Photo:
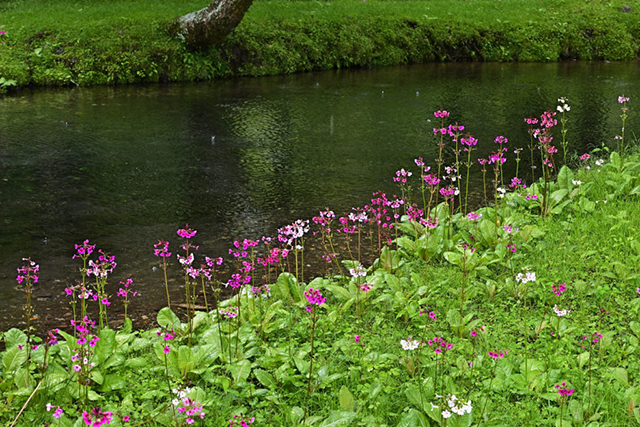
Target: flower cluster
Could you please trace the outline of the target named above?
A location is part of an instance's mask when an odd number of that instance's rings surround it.
[[[196,235],[197,231],[193,229],[189,228],[189,224],[186,224],[184,229],[178,229],[177,231],[177,235],[181,237],[186,239],[190,239],[194,237]]]
[[[356,278],[361,277],[366,277],[367,273],[367,272],[363,265],[362,264],[358,264],[353,268],[349,269],[349,271],[352,277]]]
[[[570,396],[573,394],[574,390],[573,388],[568,390],[566,382],[563,382],[560,384],[555,385],[555,388],[561,396]]]
[[[52,413],[53,417],[59,419],[62,415],[64,411],[63,410],[61,407],[57,407],[53,414]],[[55,406],[50,403],[47,403],[46,405],[46,409],[47,411],[51,411],[51,409]]]
[[[40,266],[37,264],[29,258],[24,258],[22,259],[25,263],[23,266],[17,269],[18,274],[16,279],[19,285],[24,281],[28,284],[38,283],[39,278],[38,274]]]
[[[553,285],[551,285],[552,290],[555,295],[560,296],[561,296],[563,292],[565,292],[567,288],[566,283],[560,283],[557,287]]]
[[[495,359],[502,358],[509,354],[509,350],[506,350],[502,352],[495,352],[489,351],[488,354],[491,357]]]
[[[482,217],[482,215],[481,213],[479,214],[475,212],[471,212],[467,214],[467,218],[472,221],[476,221]]]
[[[515,278],[516,281],[524,284],[530,282],[536,281],[536,274],[537,273],[526,270],[525,273],[518,273]]]
[[[308,290],[304,292],[304,295],[307,300],[309,304],[314,305],[314,304],[319,306],[326,302],[326,298],[322,296],[322,295],[319,290],[313,288],[309,288]],[[307,306],[307,311],[311,311],[311,306]]]
[[[436,338],[430,339],[426,342],[430,346],[434,346],[434,352],[439,354],[439,353],[445,352],[449,350],[453,347],[453,344],[451,343],[446,342],[443,338],[439,337],[434,337]]]
[[[399,182],[403,184],[407,182],[407,180],[411,175],[412,177],[412,173],[407,171],[403,168],[402,169],[395,172],[395,176],[396,175],[393,179],[394,182]]]
[[[113,414],[108,411],[102,412],[100,407],[94,407],[91,412],[85,411],[83,412],[82,417],[86,425],[93,427],[101,426],[105,424],[109,424],[112,420]]]
[[[187,386],[184,390],[178,389],[173,389],[172,391],[177,397],[172,400],[172,404],[178,407],[178,413],[186,415],[185,423],[190,425],[194,423],[196,417],[200,417],[200,419],[204,419],[205,415],[202,404],[191,399],[188,395],[191,391]]]
[[[236,318],[238,314],[237,311],[237,307],[230,307],[228,308],[219,310],[219,313],[223,316],[227,318]]]
[[[79,258],[86,259],[95,249],[96,245],[93,245],[89,244],[89,240],[87,239],[81,244],[82,245],[78,244],[73,245],[75,246],[76,254],[73,255],[72,259]]]
[[[567,99],[563,97],[562,97],[558,99],[558,102],[561,104],[557,106],[557,111],[562,113],[570,111],[570,107],[567,103]]]
[[[441,416],[446,419],[450,418],[453,412],[461,417],[467,413],[471,413],[473,408],[470,400],[464,402],[455,395],[449,395],[445,397],[436,394],[436,398],[442,399],[442,405],[446,408],[441,411]],[[432,410],[439,409],[442,407],[431,402]]]
[[[158,243],[154,244],[154,255],[157,257],[169,257],[171,256],[171,252],[169,252],[169,242],[167,241],[162,240],[158,240]]]
[[[117,296],[123,297],[127,298],[130,295],[134,297],[138,295],[138,291],[130,291],[129,287],[133,284],[133,279],[130,278],[125,281],[121,281],[120,284],[124,285],[124,289],[120,288],[117,294]]]
[[[243,415],[236,415],[234,414],[232,419],[229,420],[230,423],[230,427],[232,426],[247,427],[255,421],[255,417],[250,418]]]
[[[566,309],[561,309],[556,305],[554,305],[553,309],[556,315],[560,317],[562,317],[568,315],[571,311],[572,310]]]
[[[417,349],[422,343],[418,340],[414,340],[410,337],[408,337],[407,340],[401,340],[401,343],[400,341],[402,347],[405,351],[409,351]]]
[[[89,263],[89,267],[87,270],[87,276],[93,275],[98,278],[106,278],[113,270],[117,265],[115,261],[115,256],[113,256],[109,253],[101,250],[99,252],[100,254],[97,262],[90,260]]]
[[[171,349],[168,344],[169,342],[175,338],[175,333],[173,329],[169,330],[158,330],[156,334],[167,342],[167,345],[164,346],[163,351],[166,354],[170,353]]]

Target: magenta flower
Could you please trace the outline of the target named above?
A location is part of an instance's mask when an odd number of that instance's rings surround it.
[[[171,256],[171,252],[169,252],[169,242],[167,241],[162,240],[158,240],[158,243],[154,244],[154,255],[157,257],[169,257]]]
[[[72,258],[74,259],[79,257],[80,258],[86,259],[95,249],[96,245],[93,245],[89,244],[89,240],[87,238],[81,245],[77,244],[74,245],[76,250],[76,254],[74,254]]]
[[[17,269],[18,275],[16,278],[18,284],[22,284],[22,282],[26,280],[28,286],[31,284],[37,283],[39,279],[39,275],[35,275],[39,272],[39,265],[34,262],[29,258],[23,258],[22,260],[25,262],[23,266]]]
[[[83,412],[82,417],[86,425],[93,427],[98,427],[111,422],[113,414],[108,411],[102,412],[100,407],[94,407],[90,413],[86,411]]]
[[[53,417],[58,419],[62,416],[63,412],[63,409],[59,407],[58,406],[56,410],[53,414]]]
[[[568,389],[567,387],[567,383],[565,382],[560,383],[562,384],[558,384],[554,386],[555,388],[561,396],[571,396],[573,393],[575,389]]]
[[[189,228],[189,224],[186,224],[184,229],[181,229],[177,230],[177,235],[186,239],[189,239],[195,236],[197,232],[196,230]]]
[[[170,352],[171,350],[169,346],[165,346],[163,350],[165,354],[171,353]]]
[[[309,288],[308,290],[304,292],[304,295],[307,300],[309,304],[314,304],[319,306],[325,303],[326,302],[326,298],[322,296],[322,295],[319,290],[313,288]]]
[[[355,343],[359,343],[360,341],[360,335],[355,335],[354,338]]]
[[[475,331],[471,331],[470,335],[473,337],[476,337],[477,336],[477,332],[474,330]]]
[[[128,422],[130,421],[130,417],[128,415],[124,415],[126,416],[123,416],[122,420],[124,421],[122,422]]]

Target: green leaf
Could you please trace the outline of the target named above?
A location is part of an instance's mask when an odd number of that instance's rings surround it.
[[[126,385],[125,381],[119,376],[113,374],[109,374],[104,377],[104,381],[100,389],[101,392],[110,392],[114,390],[125,389]]]
[[[28,389],[30,392],[35,385],[35,381],[32,375],[31,375],[26,367],[21,367],[23,368],[18,369],[15,375],[14,380],[14,384],[20,389]]]
[[[99,332],[98,337],[100,338],[95,346],[94,351],[94,356],[93,360],[97,365],[107,360],[111,355],[115,347],[116,343],[115,336],[116,334],[114,330],[110,329],[104,329]]]
[[[260,383],[266,387],[270,389],[275,389],[277,386],[277,384],[273,376],[273,375],[268,372],[261,369],[256,369],[255,371],[254,369],[254,374]]]
[[[626,370],[626,369],[620,367],[616,367],[611,369],[612,377],[618,381],[623,387],[628,387],[629,383],[628,378],[628,374]]]
[[[565,165],[563,165],[560,170],[557,177],[557,182],[560,188],[569,190],[573,188],[572,180],[574,179],[574,173],[570,168]]]
[[[251,365],[250,361],[245,359],[228,366],[228,368],[236,384],[245,382],[249,376],[251,372]]]
[[[12,328],[4,334],[4,338],[6,349],[10,349],[15,346],[18,345],[26,346],[27,338],[26,334],[22,331],[16,328]]]
[[[578,356],[578,364],[580,369],[582,369],[589,359],[589,352],[584,352],[579,355]]]
[[[158,324],[162,327],[168,329],[180,329],[181,323],[179,319],[173,311],[167,307],[164,307],[158,312],[157,319]]]
[[[347,411],[332,411],[329,416],[323,422],[320,426],[323,427],[333,427],[344,426],[349,425],[351,421],[355,418],[356,414],[355,412]]]
[[[146,367],[149,363],[145,358],[141,357],[138,357],[134,358],[130,358],[125,361],[124,366],[130,368],[139,368]]]
[[[21,351],[17,345],[8,350],[7,350],[3,356],[3,373],[5,378],[7,378],[7,374],[12,372],[18,369],[21,365],[25,363],[27,359],[27,352],[24,347]]]
[[[183,376],[186,376],[191,370],[195,368],[195,357],[192,349],[184,345],[179,347],[177,354],[178,354],[177,366]]]
[[[402,417],[396,427],[427,427],[430,425],[424,414],[417,410],[412,408],[408,413],[404,413]]]
[[[125,318],[122,328],[122,332],[126,334],[130,334],[132,331],[132,323],[131,319],[127,317],[128,318]]]
[[[351,294],[348,290],[341,286],[335,285],[328,285],[326,288],[332,292],[336,298],[340,299],[338,300],[346,301],[354,297]]]
[[[355,401],[354,397],[344,384],[340,390],[340,394],[339,397],[341,408],[346,411],[355,411]]]

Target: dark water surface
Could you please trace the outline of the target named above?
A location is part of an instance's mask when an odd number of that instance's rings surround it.
[[[628,132],[638,128],[633,106],[640,97],[637,63],[569,63],[551,64],[435,64],[368,70],[353,70],[163,86],[107,87],[25,91],[0,101],[0,331],[21,324],[23,295],[16,288],[15,276],[22,257],[30,257],[41,265],[41,280],[36,289],[36,312],[48,327],[68,324],[68,299],[62,290],[79,279],[79,261],[71,259],[74,244],[87,239],[115,255],[119,264],[110,281],[114,295],[119,281],[132,276],[142,296],[133,302],[134,322],[152,314],[165,302],[161,271],[153,254],[153,244],[159,239],[170,239],[174,253],[178,242],[175,230],[187,222],[199,231],[196,240],[203,255],[224,256],[233,240],[273,235],[277,228],[300,218],[307,219],[327,206],[339,213],[367,203],[375,190],[397,191],[391,179],[396,170],[413,166],[412,159],[420,155],[432,164],[437,152],[430,122],[436,109],[446,109],[479,140],[479,154],[486,156],[494,147],[494,136],[507,135],[510,148],[524,147],[521,170],[527,169],[529,135],[522,119],[556,107],[558,96],[569,98],[569,137],[571,149],[580,154],[613,139],[620,129],[618,95],[631,96]],[[179,275],[174,261],[172,278]],[[176,284],[175,298],[182,294]]]

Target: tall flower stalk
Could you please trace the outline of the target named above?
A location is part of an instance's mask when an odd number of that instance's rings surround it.
[[[471,153],[473,149],[477,144],[477,139],[470,135],[465,138],[461,138],[461,144],[467,147],[463,150],[467,152],[467,162],[465,163],[466,169],[465,195],[464,209],[463,213],[466,215],[468,211],[468,203],[469,187],[470,169],[472,165],[471,158]]]
[[[158,240],[158,243],[154,244],[154,255],[161,258],[162,262],[161,267],[163,271],[164,277],[165,288],[167,301],[167,306],[170,310],[171,304],[168,284],[167,273],[167,258],[171,256],[171,252],[169,252],[169,242],[162,240]]]
[[[620,142],[619,149],[621,158],[624,159],[625,153],[625,144],[624,146],[625,138],[625,128],[626,120],[628,116],[627,114],[628,110],[627,103],[631,99],[623,96],[618,96],[618,103],[621,104],[621,108],[622,114],[621,113],[622,124],[621,135],[616,137]],[[621,162],[621,167],[622,169],[623,162]]]
[[[304,309],[310,313],[311,321],[311,335],[310,339],[311,341],[310,362],[308,379],[307,390],[305,401],[305,409],[303,417],[303,421],[307,419],[309,397],[311,393],[312,378],[313,372],[313,367],[315,356],[314,352],[315,350],[314,343],[315,345],[315,334],[318,317],[318,310],[320,306],[326,302],[326,298],[324,298],[318,289],[310,288],[303,293],[309,305]]]
[[[25,263],[21,267],[17,269],[18,273],[16,279],[19,285],[24,285],[24,289],[26,300],[24,311],[26,319],[27,351],[27,357],[30,358],[31,352],[31,337],[32,329],[31,322],[34,311],[32,301],[33,285],[39,281],[39,265],[37,264],[29,258],[24,258],[21,260]]]
[[[567,103],[567,98],[562,97],[557,100],[561,104],[557,106],[557,110],[561,113],[560,123],[561,122],[562,129],[561,129],[563,154],[563,164],[567,166],[567,154],[568,142],[566,138],[567,131],[566,126],[568,119],[565,113],[570,111],[570,107]]]

